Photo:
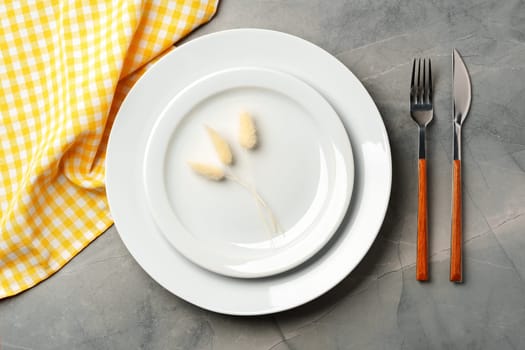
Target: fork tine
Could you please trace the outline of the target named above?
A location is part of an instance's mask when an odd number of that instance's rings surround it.
[[[415,93],[415,85],[414,87],[415,79],[415,74],[416,60],[414,57],[413,63],[411,80],[410,93],[410,98],[411,102],[416,102],[414,101]]]
[[[429,74],[428,72],[429,78],[428,77],[429,83],[428,90],[429,92],[429,102],[432,103],[433,99],[432,88],[433,90],[432,81],[432,77],[431,64],[431,60],[429,57],[428,62],[428,68]]]
[[[426,60],[424,57],[423,62],[423,67],[422,72],[423,70],[422,84],[421,101],[422,103],[426,103],[427,99],[427,94],[426,75]]]
[[[420,103],[422,102],[422,98],[421,91],[422,93],[421,78],[421,58],[419,58],[418,61],[417,83],[417,90],[416,99],[416,103]]]

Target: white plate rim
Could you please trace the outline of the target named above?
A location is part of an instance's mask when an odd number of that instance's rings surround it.
[[[219,71],[204,77],[190,85],[174,97],[157,118],[147,142],[144,169],[146,196],[151,210],[150,213],[167,240],[184,256],[198,265],[213,272],[232,277],[245,278],[258,278],[272,276],[289,270],[306,261],[319,251],[334,235],[347,212],[353,187],[354,168],[352,151],[348,135],[338,115],[329,103],[317,91],[301,80],[289,74],[265,68],[255,67],[241,67]],[[306,236],[285,249],[281,249],[258,259],[256,264],[250,263],[251,271],[244,267],[238,268],[235,259],[228,257],[234,253],[222,254],[213,247],[207,246],[205,242],[199,241],[190,234],[171,211],[162,174],[156,170],[162,168],[164,157],[163,149],[168,147],[172,132],[178,124],[182,116],[203,98],[202,93],[207,96],[215,94],[225,89],[237,88],[245,84],[273,90],[287,96],[307,109],[330,137],[330,143],[326,148],[341,155],[341,159],[334,157],[334,166],[340,170],[330,182],[344,186],[330,189],[323,212],[315,214],[325,221],[329,221],[325,227],[317,223]],[[178,103],[178,110],[176,116],[166,114],[166,109],[172,109],[174,103]],[[178,235],[168,235],[173,229]]]
[[[227,30],[210,34],[190,41],[159,60],[134,86],[123,103],[116,119],[108,144],[106,163],[106,178],[108,198],[114,220],[124,244],[139,264],[154,280],[179,297],[202,308],[221,313],[235,315],[260,315],[282,311],[296,307],[314,299],[331,289],[349,274],[367,253],[378,233],[386,213],[390,196],[392,180],[392,163],[390,146],[386,130],[378,110],[369,94],[359,80],[337,59],[321,48],[307,41],[289,34],[265,29],[245,28]],[[304,283],[312,287],[308,292],[298,295],[292,300],[265,300],[258,305],[251,304],[240,306],[224,305],[215,301],[202,300],[202,296],[197,297],[187,290],[181,290],[176,279],[167,280],[158,270],[162,269],[161,263],[142,250],[140,240],[136,240],[130,232],[136,230],[127,218],[128,211],[125,206],[119,207],[120,198],[135,200],[140,198],[140,192],[128,193],[129,188],[119,183],[123,177],[129,176],[126,180],[137,181],[128,173],[122,173],[120,157],[136,157],[129,149],[119,147],[119,135],[126,132],[122,116],[135,106],[134,97],[143,82],[174,54],[181,51],[184,47],[189,48],[202,42],[207,44],[222,37],[231,40],[232,36],[247,43],[255,37],[273,40],[269,45],[274,45],[281,41],[306,51],[324,60],[326,64],[330,64],[335,73],[344,75],[347,83],[356,91],[368,106],[377,130],[376,136],[383,160],[383,173],[380,179],[382,188],[378,199],[381,203],[374,205],[377,220],[367,228],[369,233],[362,245],[364,249],[347,265],[341,267],[341,255],[346,252],[350,233],[345,231],[323,256],[319,257],[313,264],[293,273],[294,281]],[[328,89],[329,85],[320,86],[322,78],[304,70],[306,62],[299,65],[293,62],[280,62],[276,56],[269,66],[298,76],[318,88]],[[337,109],[341,107],[346,96],[335,90],[328,91],[322,90],[321,92]],[[264,287],[279,287],[288,283],[287,276],[276,279],[265,279],[258,283],[264,283]],[[371,159],[361,159],[353,143],[354,157],[357,171],[362,166],[371,166]],[[323,283],[311,280],[312,271],[329,274]],[[355,225],[359,218],[355,218],[364,209],[360,208],[357,214],[351,213],[346,225]],[[222,287],[235,290],[237,283],[231,280],[219,282]],[[357,193],[354,186],[355,197],[351,201],[370,201],[362,193]],[[212,282],[217,276],[205,275],[205,271],[191,270]],[[366,184],[358,183],[360,191],[369,190]],[[202,73],[202,67],[196,66],[195,78]],[[179,272],[188,272],[189,266],[181,266]],[[336,263],[335,268],[325,269],[328,263]],[[235,66],[236,62],[221,67]],[[355,140],[350,131],[350,140]],[[344,230],[351,231],[353,226]],[[263,59],[271,61],[267,56]],[[366,192],[366,196],[373,195]],[[357,182],[364,181],[358,178]],[[141,233],[136,232],[140,238]]]

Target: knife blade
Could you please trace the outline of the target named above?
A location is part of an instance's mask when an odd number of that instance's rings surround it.
[[[461,160],[461,128],[469,112],[471,103],[471,82],[469,73],[463,60],[459,52],[454,48],[452,61],[453,67],[453,96],[454,100],[453,117],[453,173],[452,196],[452,214],[450,271],[450,281],[459,282],[463,282],[462,259],[462,203]]]

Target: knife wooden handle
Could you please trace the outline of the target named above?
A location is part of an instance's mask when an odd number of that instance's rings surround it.
[[[450,281],[457,282],[462,282],[462,202],[461,179],[461,160],[453,160],[453,182],[452,205],[452,218],[451,241],[450,272]]]
[[[426,159],[419,159],[418,168],[418,208],[417,231],[417,249],[416,272],[416,279],[419,281],[427,281],[429,277],[428,276],[428,242],[427,219],[427,182]]]

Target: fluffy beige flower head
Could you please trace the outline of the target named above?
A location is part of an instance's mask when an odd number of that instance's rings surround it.
[[[257,144],[257,134],[255,125],[253,120],[249,113],[243,111],[240,115],[239,143],[243,147],[247,149],[253,149]]]
[[[211,140],[214,146],[216,152],[221,162],[226,165],[231,165],[233,162],[233,158],[231,150],[229,144],[224,140],[220,134],[213,129],[207,126],[206,129]]]
[[[189,165],[192,169],[194,171],[198,174],[207,178],[211,180],[218,181],[224,179],[225,175],[224,170],[219,167],[218,167],[211,165],[200,163],[192,162],[188,162]]]

